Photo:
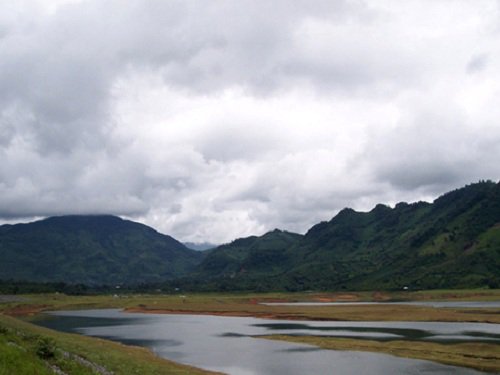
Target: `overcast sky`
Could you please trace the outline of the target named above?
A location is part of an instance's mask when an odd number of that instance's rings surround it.
[[[76,0],[0,0],[0,221],[15,222],[54,215],[111,213],[138,220],[183,241],[220,243],[278,228],[302,233],[317,222],[331,219],[343,206],[368,211],[378,202],[392,205],[400,201],[432,200],[444,192],[481,179],[500,179],[500,2],[483,0],[303,1],[112,0],[80,1]]]

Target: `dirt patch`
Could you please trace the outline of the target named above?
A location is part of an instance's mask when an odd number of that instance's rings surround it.
[[[373,300],[378,302],[387,301],[388,301],[392,298],[387,294],[385,294],[381,292],[376,291],[378,292],[374,292],[372,295]]]
[[[21,305],[12,307],[5,310],[4,309],[4,314],[7,315],[15,317],[18,316],[32,316],[37,314],[45,310],[50,306],[46,305],[32,305],[26,304],[28,305]]]
[[[22,302],[25,302],[29,300],[27,298],[15,295],[0,295],[0,303]]]
[[[318,296],[311,299],[315,302],[355,302],[360,300],[359,296],[355,294],[341,293],[343,294],[324,295]]]

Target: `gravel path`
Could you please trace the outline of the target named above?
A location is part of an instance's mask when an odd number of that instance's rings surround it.
[[[24,302],[28,301],[28,299],[24,297],[13,295],[1,295],[0,293],[0,303],[19,302]]]

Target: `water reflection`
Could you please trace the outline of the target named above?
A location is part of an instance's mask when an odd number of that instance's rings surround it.
[[[397,338],[407,340],[455,342],[472,341],[482,341],[486,342],[497,341],[500,343],[500,333],[495,333],[494,330],[499,330],[500,326],[498,325],[475,323],[444,323],[422,322],[336,322],[327,324],[314,322],[308,324],[304,323],[258,323],[253,326],[266,328],[272,331],[279,331],[280,334],[301,334],[343,337],[352,337],[376,339],[381,341],[385,341]]]
[[[476,371],[442,365],[426,361],[413,360],[372,353],[324,350],[308,345],[258,339],[251,336],[269,334],[357,335],[371,335],[378,338],[399,337],[419,337],[460,335],[471,336],[487,333],[494,335],[500,334],[498,325],[484,324],[388,322],[299,322],[229,317],[186,315],[130,314],[115,310],[88,310],[53,313],[52,318],[40,323],[45,326],[66,331],[81,333],[149,347],[160,356],[176,361],[203,368],[237,375],[252,374],[340,374],[344,375],[379,374],[420,374],[430,372],[434,374],[480,374]]]

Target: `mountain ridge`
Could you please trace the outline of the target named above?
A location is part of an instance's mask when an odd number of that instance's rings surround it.
[[[359,212],[349,208],[343,209],[330,220],[316,224],[294,242],[277,250],[275,257],[280,261],[266,265],[268,272],[261,269],[251,273],[244,267],[256,245],[262,242],[262,237],[251,237],[253,243],[246,248],[242,246],[237,247],[239,263],[233,260],[230,274],[220,258],[224,252],[219,248],[212,250],[197,268],[198,278],[211,279],[215,288],[258,289],[268,290],[277,289],[300,290],[333,288],[338,289],[397,289],[407,287],[418,288],[431,288],[496,286],[500,283],[500,184],[489,181],[484,181],[448,192],[437,198],[433,203],[421,202],[410,203],[400,202],[393,208],[380,204],[367,212]],[[214,263],[213,258],[218,258],[219,269],[211,268],[211,274],[205,272],[205,265]]]
[[[191,250],[173,238],[145,225],[110,215],[74,215],[53,217],[30,223],[0,225],[0,280],[21,280],[39,282],[51,282],[56,281],[94,285],[101,284],[161,284],[195,290],[280,290],[373,289],[485,287],[500,287],[500,183],[481,181],[441,195],[432,202],[397,203],[393,208],[380,203],[365,213],[345,208],[329,220],[313,225],[304,235],[276,229],[262,235],[236,239],[231,242],[203,252]]]

